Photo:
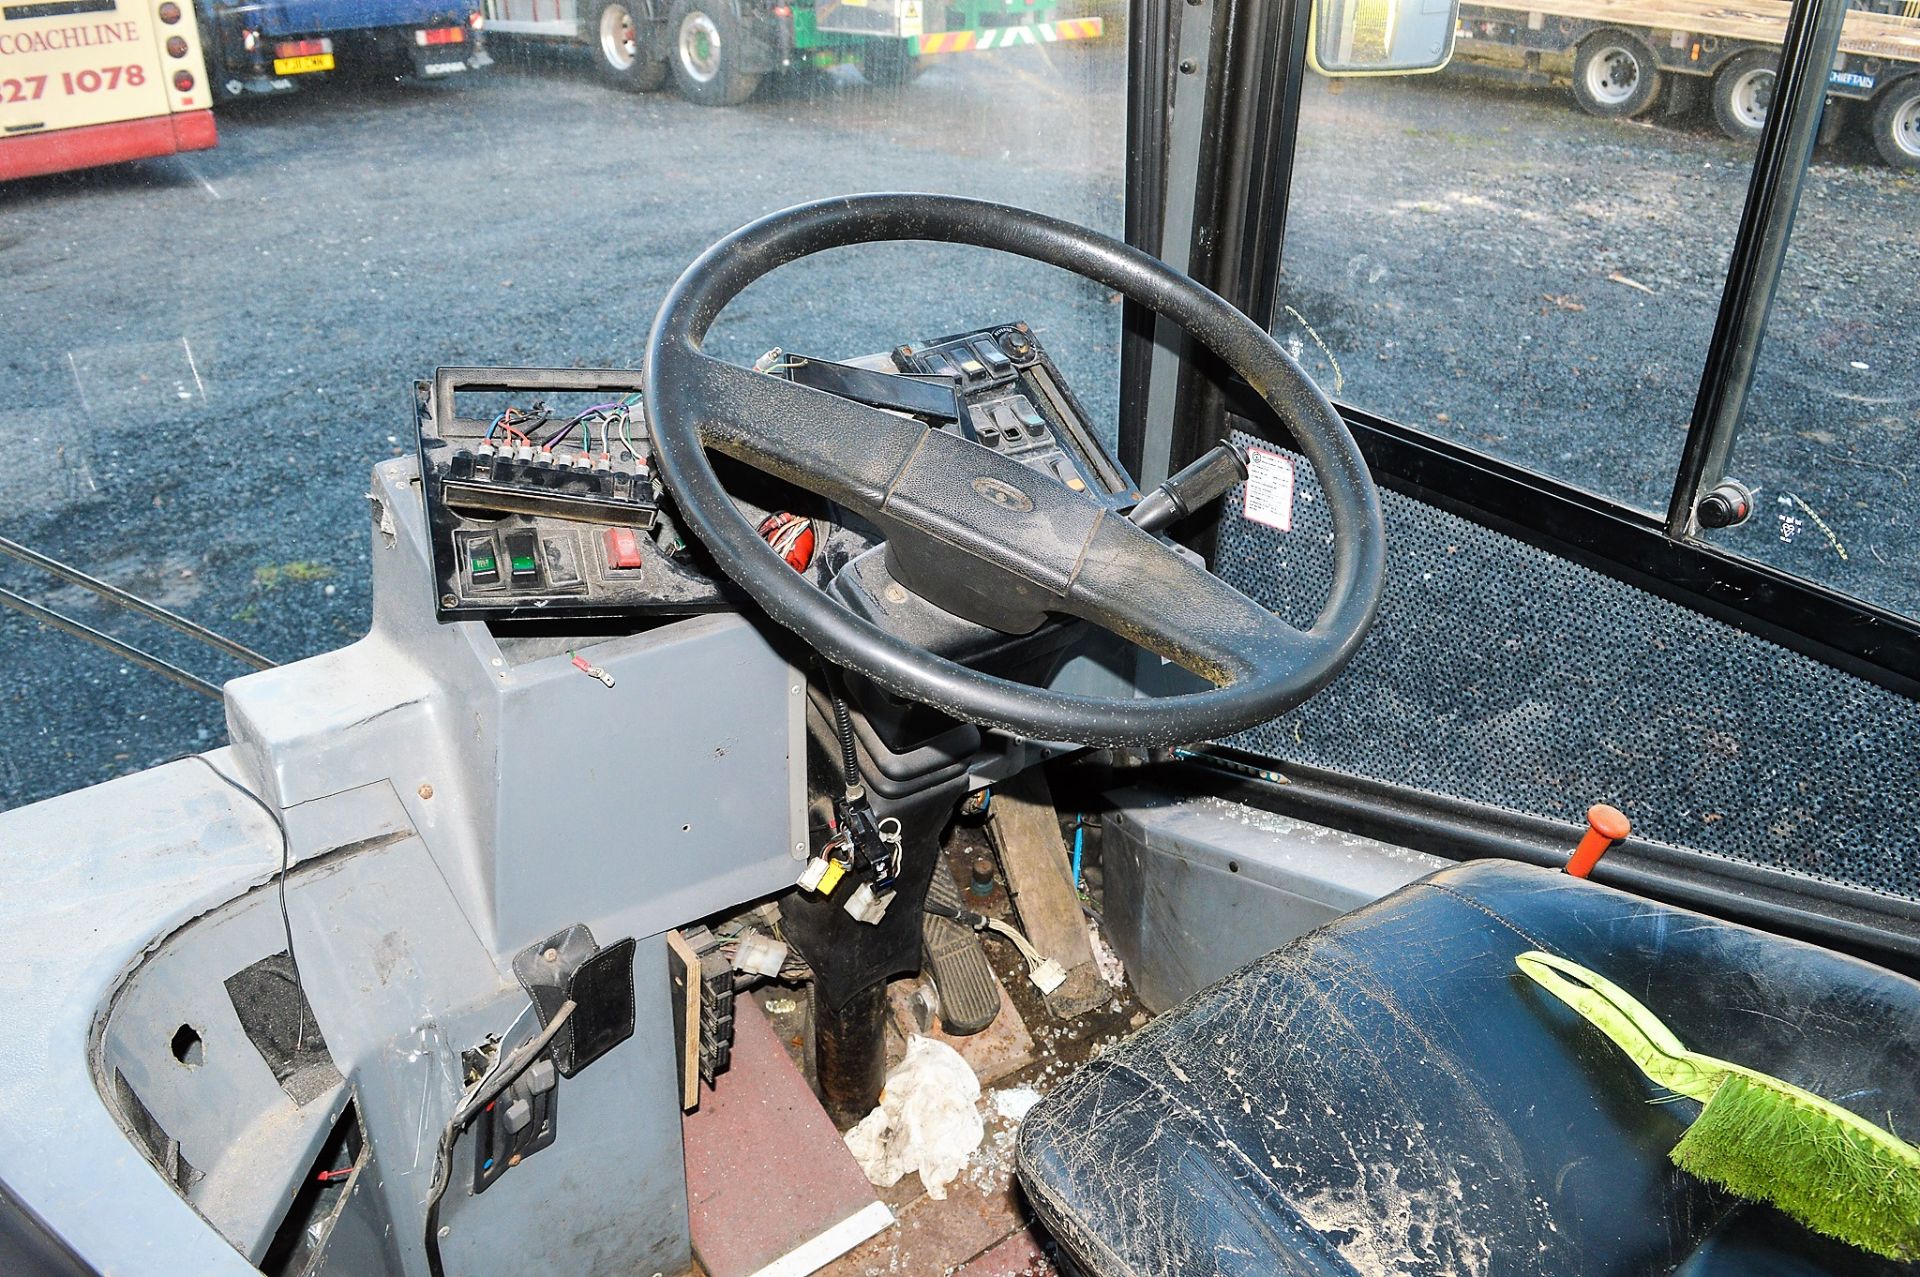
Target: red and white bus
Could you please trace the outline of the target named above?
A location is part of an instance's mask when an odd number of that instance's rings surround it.
[[[213,147],[218,139],[192,0],[0,0],[0,181]]]

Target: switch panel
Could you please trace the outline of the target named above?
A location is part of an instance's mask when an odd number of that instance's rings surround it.
[[[552,633],[561,622],[584,622],[580,632],[617,627],[631,617],[684,615],[727,610],[746,599],[697,548],[685,544],[651,475],[651,440],[636,398],[641,374],[636,370],[556,369],[442,369],[433,381],[416,383],[414,404],[421,489],[431,544],[435,614],[442,621],[483,619],[498,626]],[[610,527],[622,532],[622,566],[611,567],[603,535]],[[456,412],[455,395],[469,412]]]
[[[536,1060],[474,1119],[469,1136],[474,1145],[474,1170],[472,1190],[476,1195],[529,1156],[553,1144],[557,1134],[557,1070],[549,1057]]]
[[[1077,492],[1085,492],[1118,511],[1140,498],[1138,491],[1094,435],[1085,413],[1026,324],[1012,324],[896,348],[891,355],[896,368],[908,375],[955,379],[961,410],[959,429],[968,437]]]

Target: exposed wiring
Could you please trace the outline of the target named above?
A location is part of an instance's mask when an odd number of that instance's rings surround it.
[[[1082,864],[1085,826],[1085,813],[1077,813],[1075,818],[1071,865],[1072,881],[1077,894],[1082,888]]]
[[[636,463],[644,465],[644,461],[636,449],[630,432],[631,418],[631,410],[623,407],[623,411],[619,414],[620,424],[620,435],[628,455]]]
[[[1004,936],[1012,942],[1031,968],[1037,971],[1047,960],[1032,945],[1023,934],[1009,924],[997,918],[984,917],[984,929],[995,931]]]
[[[978,931],[994,931],[1011,941],[1024,959],[1037,983],[1049,965],[1058,966],[1037,951],[1028,939],[1014,927],[1000,919],[970,911],[962,907],[949,905],[929,899],[922,905],[925,912],[957,921]]]
[[[440,1139],[433,1180],[428,1199],[425,1226],[425,1245],[429,1270],[433,1277],[445,1277],[439,1245],[439,1209],[450,1179],[452,1150],[461,1131],[524,1071],[549,1045],[574,1012],[576,1003],[570,999],[562,1004],[542,1031],[507,1057],[476,1082],[464,1093]]]
[[[286,892],[286,879],[290,869],[291,849],[290,838],[281,813],[264,799],[222,771],[203,755],[190,755],[190,759],[202,763],[223,783],[259,807],[274,824],[280,841],[280,861],[276,879],[278,906],[295,988],[300,1000],[299,1022],[296,1033],[296,1054],[302,1049],[310,1005],[305,993],[295,949]]]
[[[844,784],[847,794],[851,797],[861,787],[854,733],[850,712],[833,679],[829,672],[826,676],[828,692],[834,712],[836,732],[841,749]]]
[[[533,441],[527,431],[521,428],[524,424],[537,427],[552,417],[543,403],[537,403],[533,409],[524,411],[511,406],[492,421],[485,440],[492,440],[497,432],[504,430],[510,436],[517,435],[522,442],[531,446]]]
[[[597,423],[601,432],[599,454],[611,458],[613,434],[617,430],[629,457],[638,462],[644,462],[630,434],[632,407],[641,401],[641,395],[637,391],[623,399],[596,404],[584,409],[566,421],[543,441],[541,448],[550,450],[564,441],[578,427],[582,453],[591,454],[595,452],[592,429]]]

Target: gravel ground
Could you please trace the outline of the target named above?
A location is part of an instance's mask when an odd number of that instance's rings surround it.
[[[157,599],[285,661],[360,635],[368,612],[364,483],[369,465],[406,448],[408,383],[442,363],[634,364],[659,295],[704,245],[747,219],[803,199],[878,187],[953,191],[1019,202],[1115,231],[1121,218],[1124,50],[1111,41],[953,59],[898,94],[869,92],[850,70],[781,84],[738,111],[700,110],[667,95],[631,98],[600,88],[567,56],[509,54],[495,73],[459,85],[336,85],[227,113],[216,152],[14,185],[0,193],[0,253],[17,301],[0,316],[0,385],[15,419],[0,480],[0,531]],[[1650,507],[1663,504],[1747,174],[1741,150],[1707,131],[1586,120],[1554,93],[1493,88],[1452,76],[1309,86],[1286,264],[1287,337],[1342,396]],[[1740,473],[1819,512],[1832,541],[1794,505],[1767,508],[1736,544],[1886,602],[1916,599],[1906,461],[1914,418],[1911,180],[1840,154],[1821,158],[1765,368]],[[744,357],[772,345],[843,356],[1012,316],[1033,321],[1095,415],[1112,422],[1118,310],[1101,290],[980,253],[892,245],[837,253],[785,271],[745,294],[714,336],[720,352]],[[219,706],[11,613],[0,613],[0,643],[11,674],[0,702],[0,808],[129,771],[222,739]],[[173,635],[0,561],[1,583],[218,678],[237,668]]]

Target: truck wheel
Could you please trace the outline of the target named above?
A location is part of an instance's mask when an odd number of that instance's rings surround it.
[[[1743,142],[1756,141],[1761,134],[1771,107],[1776,81],[1775,57],[1760,50],[1749,50],[1729,59],[1717,73],[1714,80],[1714,113],[1719,126],[1730,139]]]
[[[1920,169],[1920,75],[1901,80],[1882,95],[1875,107],[1871,121],[1873,140],[1883,160],[1891,167],[1903,169]]]
[[[906,85],[915,77],[920,69],[920,58],[909,51],[909,43],[905,40],[885,39],[874,41],[860,56],[860,68],[864,79],[873,87],[897,88]]]
[[[1573,69],[1573,92],[1580,107],[1591,115],[1606,118],[1625,118],[1640,115],[1653,104],[1662,81],[1651,51],[1637,38],[1620,31],[1604,30],[1592,34],[1577,48]]]
[[[652,57],[630,0],[605,0],[587,9],[589,21],[585,29],[597,72],[608,83],[630,92],[652,92],[662,87],[669,73],[666,61]]]
[[[733,106],[744,102],[757,90],[761,76],[737,70],[741,36],[739,21],[730,0],[675,0],[669,15],[667,30],[670,69],[679,92],[691,102],[707,106]]]

